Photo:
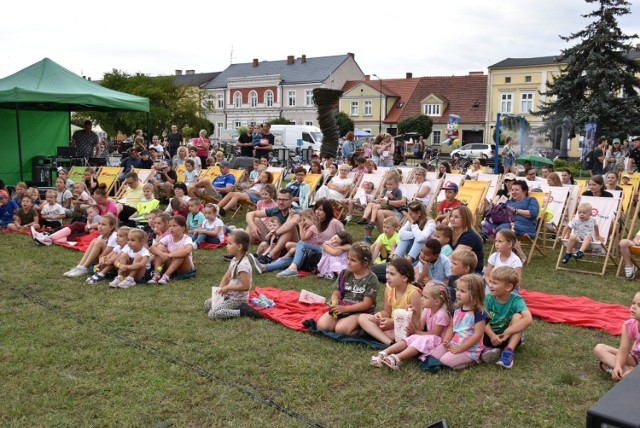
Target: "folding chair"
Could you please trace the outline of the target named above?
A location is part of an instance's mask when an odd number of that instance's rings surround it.
[[[626,239],[633,240],[636,234],[635,230],[636,220],[638,219],[638,215],[640,215],[640,203],[636,204],[633,215],[627,217],[627,221],[625,225],[626,235]],[[640,246],[635,246],[635,245],[631,247],[630,246],[631,260],[636,267],[640,269],[640,264],[635,260],[633,256],[640,256]],[[622,274],[622,270],[625,264],[623,259],[621,255],[620,257],[616,273],[616,277],[625,277]]]
[[[177,176],[177,181],[179,182],[183,182],[185,181],[185,177],[186,167],[184,164],[180,164],[175,167],[175,171]]]
[[[414,199],[416,194],[417,193],[419,189],[419,185],[414,183],[410,183],[412,184],[403,184],[399,186],[401,190],[403,195],[407,198],[407,201],[410,201]]]
[[[535,251],[537,251],[543,256],[547,255],[544,245],[544,239],[546,239],[545,221],[546,217],[546,210],[550,194],[542,192],[530,192],[528,196],[536,198],[540,207],[538,215],[536,219],[536,227],[535,236],[533,239],[527,235],[518,235],[517,238],[524,250],[523,242],[530,244],[530,249],[527,256],[526,264],[530,263]],[[542,234],[543,244],[542,247],[538,241]]]
[[[105,184],[106,188],[107,195],[110,195],[113,190],[115,196],[115,187],[118,177],[123,170],[123,167],[112,167],[106,166],[101,168],[100,172],[97,176],[97,180],[100,185]]]
[[[502,174],[490,174],[482,173],[478,175],[478,181],[489,181],[490,183],[489,189],[488,189],[486,197],[489,203],[493,200],[499,188],[499,184],[501,184]]]
[[[544,185],[541,188],[544,192],[549,194],[547,202],[547,213],[550,217],[545,216],[545,233],[550,232],[554,235],[552,248],[555,249],[555,245],[558,243],[557,237],[562,231],[564,225],[564,221],[567,215],[569,197],[571,189],[568,187],[557,187]],[[544,239],[543,245],[546,248],[547,239]]]
[[[474,217],[474,224],[477,224],[482,215],[481,207],[484,202],[485,188],[468,187],[462,186],[459,190],[457,197],[462,203],[463,205],[467,206],[472,213]]]
[[[156,171],[152,169],[143,169],[133,168],[132,171],[136,173],[140,182],[140,186],[146,184],[150,177],[154,176]],[[124,197],[126,190],[126,186],[121,185],[116,193],[115,198],[119,200]]]
[[[443,179],[443,183],[445,183],[450,181],[456,184],[460,187],[461,185],[464,180],[464,175],[458,174],[449,173],[445,175]],[[445,197],[444,192],[440,192],[437,197],[437,202],[440,202],[445,199]]]
[[[280,188],[284,176],[285,168],[279,167],[268,167],[266,171],[270,172],[272,176],[272,181],[271,183],[278,189]]]
[[[472,188],[477,189],[481,189],[483,192],[482,198],[478,207],[478,212],[481,214],[484,210],[486,203],[488,190],[489,190],[491,183],[490,181],[472,180],[465,180],[460,188],[465,188],[467,189]]]
[[[234,176],[236,185],[234,185],[234,189],[237,184],[241,182],[242,178],[246,175],[246,170],[242,169],[230,169],[229,172],[230,173]]]
[[[309,205],[313,205],[313,204],[315,200],[315,190],[318,185],[323,178],[323,174],[306,174],[304,181],[310,186]]]
[[[557,260],[556,269],[604,276],[610,259],[614,264],[618,264],[616,259],[613,253],[616,242],[618,227],[616,227],[621,212],[620,207],[622,199],[587,196],[581,196],[578,203],[586,202],[590,203],[593,208],[593,214],[599,229],[600,234],[605,240],[601,242],[594,241],[591,245],[590,254],[584,254],[604,260],[600,271],[588,270],[580,268],[594,264],[599,265],[597,261],[592,261],[586,257],[582,259],[577,263],[570,262],[569,264],[561,265],[561,261],[567,251],[566,246],[568,239],[562,239],[563,243]],[[604,250],[604,254],[600,253]]]
[[[84,179],[84,172],[86,168],[85,166],[79,166],[78,165],[71,167],[71,168],[68,173],[68,178],[74,182],[83,181]]]

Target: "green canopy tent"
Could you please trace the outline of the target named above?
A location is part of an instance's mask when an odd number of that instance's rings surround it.
[[[47,58],[38,62],[12,75],[0,80],[0,178],[7,183],[13,183],[24,180],[24,175],[31,173],[31,158],[35,156],[54,156],[58,146],[67,146],[70,139],[70,112],[75,111],[132,111],[149,112],[149,99],[108,89],[84,79]]]

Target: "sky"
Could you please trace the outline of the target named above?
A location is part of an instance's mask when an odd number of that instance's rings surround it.
[[[535,0],[497,1],[459,0],[446,2],[402,0],[385,2],[339,1],[302,1],[282,0],[268,3],[244,0],[226,1],[126,1],[33,0],[6,2],[3,6],[3,22],[0,28],[0,79],[47,57],[77,74],[100,80],[104,73],[115,69],[130,73],[142,73],[154,76],[173,74],[176,69],[193,69],[196,73],[222,71],[231,63],[247,63],[256,58],[269,61],[286,60],[288,55],[314,57],[354,53],[356,61],[365,74],[376,74],[383,79],[402,78],[409,71],[414,77],[444,75],[465,75],[472,71],[487,71],[487,67],[506,58],[556,55],[571,45],[559,38],[583,29],[591,21],[580,16],[595,9],[600,3],[587,3],[583,0]],[[634,0],[629,14],[620,19],[620,27],[625,34],[640,34],[640,1]]]

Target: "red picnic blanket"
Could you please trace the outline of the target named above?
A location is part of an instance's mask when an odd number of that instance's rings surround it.
[[[562,295],[556,295],[521,289],[520,294],[525,300],[528,308],[533,315],[541,318],[545,321],[554,323],[559,322],[568,324],[605,330],[611,335],[621,335],[622,324],[630,317],[629,307],[621,305],[604,303],[592,300],[586,297],[577,297]]]
[[[56,244],[64,247],[79,251],[86,252],[92,240],[100,236],[100,232],[96,230],[86,235],[81,236],[77,237],[74,241],[71,241],[63,243]]]
[[[261,294],[274,301],[276,305],[270,308],[261,308],[249,303],[254,309],[258,310],[263,317],[282,324],[287,327],[295,330],[304,331],[309,331],[307,327],[303,326],[302,321],[312,318],[317,321],[328,309],[326,305],[317,303],[313,304],[303,303],[298,301],[300,293],[294,290],[285,290],[269,287],[263,288],[256,288],[250,293],[249,300]]]

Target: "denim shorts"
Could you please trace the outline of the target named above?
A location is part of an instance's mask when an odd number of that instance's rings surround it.
[[[502,167],[510,167],[515,165],[515,160],[513,159],[503,159],[502,165],[504,166]]]
[[[261,200],[261,196],[257,194],[251,192],[247,192],[247,194],[253,203],[256,203]]]

